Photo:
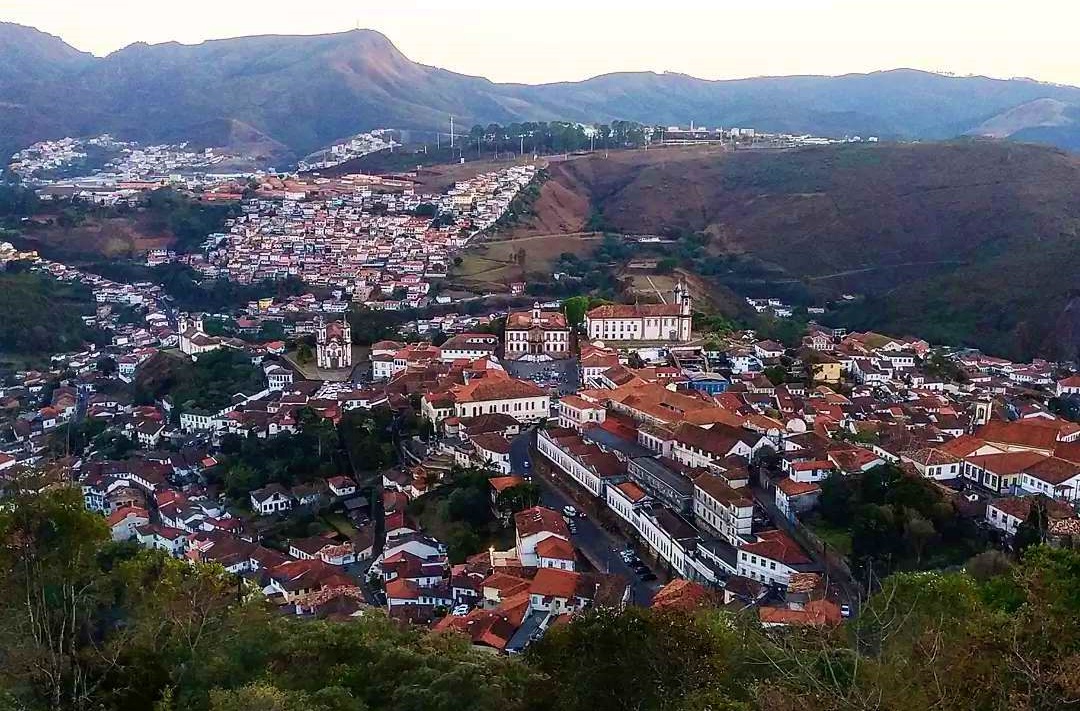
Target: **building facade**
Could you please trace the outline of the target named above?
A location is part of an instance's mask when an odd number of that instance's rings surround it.
[[[570,356],[570,331],[564,314],[553,311],[542,311],[539,303],[535,303],[531,311],[511,312],[507,317],[505,333],[505,356],[512,359],[532,358],[537,359],[563,359]]]
[[[317,356],[317,364],[320,369],[332,370],[350,368],[352,367],[352,349],[351,328],[347,322],[337,321],[320,324],[316,334]]]
[[[673,291],[673,302],[664,304],[602,305],[589,311],[585,317],[587,335],[591,340],[612,341],[647,341],[686,342],[691,340],[692,318],[692,300],[684,283],[680,281]]]

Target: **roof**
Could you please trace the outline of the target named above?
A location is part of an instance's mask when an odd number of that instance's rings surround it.
[[[541,568],[537,573],[530,586],[529,590],[530,594],[556,598],[570,599],[575,596],[579,580],[579,574],[571,571],[565,571],[553,568]]]
[[[128,518],[133,516],[149,520],[149,515],[146,510],[138,507],[122,507],[113,513],[108,517],[107,522],[110,528],[115,526],[120,523],[124,522]]]
[[[1040,494],[1039,495],[1019,497],[1004,497],[991,500],[988,505],[1022,521],[1026,520],[1034,503],[1039,500],[1043,501],[1046,507],[1047,515],[1052,519],[1068,519],[1076,517],[1071,507],[1063,503]]]
[[[814,483],[806,482],[799,482],[787,477],[779,479],[776,483],[777,487],[788,497],[805,495],[820,491],[820,486]]]
[[[707,588],[699,583],[680,578],[676,578],[666,585],[655,595],[652,601],[652,607],[658,609],[675,609],[685,611],[692,611],[700,608],[718,606],[723,601],[716,591]]]
[[[1043,454],[1032,451],[1013,452],[966,457],[965,461],[981,469],[1000,475],[1018,474],[1046,458]]]
[[[1014,421],[1016,422],[994,421],[989,422],[976,431],[977,436],[989,442],[1005,444],[1017,447],[1053,451],[1057,443],[1058,430],[1060,426],[1048,421],[1045,425],[1032,420]]]
[[[806,604],[802,610],[794,609],[767,607],[758,608],[759,620],[763,624],[820,627],[840,624],[842,620],[841,609],[834,603],[827,600],[815,600]]]
[[[471,436],[470,441],[478,448],[498,454],[509,454],[511,450],[511,444],[504,435],[496,433],[484,433]]]
[[[677,304],[609,304],[596,307],[586,313],[587,318],[597,320],[604,319],[656,317],[669,317],[682,315],[681,305]]]
[[[688,423],[682,423],[675,429],[674,438],[679,443],[702,450],[707,453],[720,457],[726,456],[741,442],[747,443],[756,442],[761,436],[745,430],[717,423],[708,429]]]
[[[566,330],[568,325],[564,314],[554,311],[540,311],[538,320],[533,317],[533,311],[512,312],[507,316],[506,325],[506,330],[525,330],[533,328],[540,328],[546,330]]]
[[[489,378],[485,377],[472,381],[466,385],[454,386],[451,390],[457,403],[539,397],[547,395],[546,391],[532,383],[511,378]]]
[[[565,540],[556,536],[551,536],[539,542],[536,547],[537,555],[543,558],[574,561],[576,558],[576,551],[572,544]]]
[[[514,487],[526,482],[521,476],[503,476],[501,477],[494,477],[489,479],[489,485],[496,491],[500,493]]]
[[[749,498],[732,487],[721,478],[709,473],[705,473],[693,480],[695,487],[699,488],[716,501],[740,508],[752,507],[753,503]]]
[[[637,484],[628,481],[615,486],[625,497],[635,504],[648,496]]]
[[[741,547],[742,551],[769,559],[778,561],[788,565],[804,565],[812,562],[799,546],[786,534],[778,530],[759,533],[757,542],[745,544]]]
[[[551,509],[539,506],[533,507],[516,513],[514,517],[516,530],[519,537],[525,537],[544,532],[550,532],[569,540],[570,534],[568,528],[561,514]]]
[[[986,441],[972,435],[966,434],[946,442],[936,447],[937,450],[953,456],[961,457],[965,457],[977,451],[981,448],[987,446]]]
[[[1056,457],[1047,457],[1026,468],[1024,473],[1035,477],[1049,484],[1058,485],[1080,474],[1080,464]]]

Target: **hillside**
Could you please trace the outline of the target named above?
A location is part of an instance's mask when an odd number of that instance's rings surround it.
[[[29,28],[0,23],[0,153],[8,153],[43,138],[110,132],[129,139],[156,140],[192,139],[199,143],[251,150],[277,160],[304,155],[362,131],[380,127],[442,131],[452,113],[462,129],[474,123],[565,120],[589,122],[620,119],[668,125],[694,119],[699,125],[752,126],[764,130],[833,135],[853,134],[938,140],[976,131],[986,123],[1008,125],[1011,135],[1069,146],[1080,144],[1080,121],[1018,120],[1017,107],[1044,100],[1059,102],[1065,116],[1080,104],[1080,88],[982,77],[953,78],[908,69],[833,77],[803,76],[710,81],[679,74],[615,73],[577,82],[540,85],[501,84],[411,62],[383,35],[367,29],[319,36],[261,36],[209,41],[194,45],[137,43],[99,59],[77,51],[56,38]]]
[[[1080,159],[1050,148],[984,141],[939,144],[846,145],[786,152],[642,151],[556,163],[550,167],[551,182],[584,193],[607,229],[631,233],[707,233],[707,265],[713,279],[744,294],[821,301],[851,291],[869,296],[834,315],[849,326],[918,334],[936,341],[973,345],[1014,357],[1041,354],[1074,357],[1079,346],[1072,298],[1080,294],[1078,273],[1062,266],[1080,263]]]
[[[83,324],[82,316],[95,314],[95,303],[88,289],[80,286],[62,283],[40,274],[0,272],[0,340],[0,362],[7,356],[38,358],[43,353],[49,354],[79,349],[86,343],[98,338],[101,333]]]

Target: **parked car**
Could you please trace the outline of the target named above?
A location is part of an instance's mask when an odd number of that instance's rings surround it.
[[[841,604],[840,607],[841,616],[846,619],[852,617],[852,609],[850,605],[846,604]]]
[[[648,582],[657,580],[657,576],[653,573],[650,570],[642,574],[639,574],[640,580]]]
[[[562,511],[563,515],[567,517],[572,519],[577,517],[578,513],[575,507],[571,505],[565,505]]]
[[[464,616],[468,614],[470,610],[469,606],[466,604],[459,604],[452,609],[452,615],[457,616]]]

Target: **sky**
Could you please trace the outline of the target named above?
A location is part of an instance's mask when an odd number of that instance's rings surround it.
[[[976,74],[1005,78],[1018,76],[1080,86],[1079,2],[1072,0],[795,0],[702,0],[673,4],[648,0],[545,0],[529,3],[482,0],[327,0],[260,0],[252,3],[223,0],[0,0],[0,20],[33,26],[60,37],[79,49],[103,55],[137,41],[195,43],[209,39],[259,34],[320,34],[362,27],[381,31],[413,61],[505,82],[536,83],[579,80],[611,71],[673,71],[711,79],[797,74],[839,74],[905,67],[963,75]]]

